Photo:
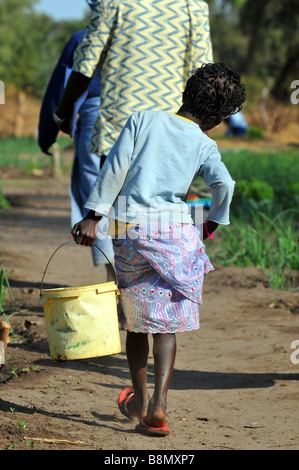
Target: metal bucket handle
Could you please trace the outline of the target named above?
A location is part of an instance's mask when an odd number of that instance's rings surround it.
[[[51,261],[53,257],[60,248],[69,243],[74,243],[73,239],[68,241],[63,243],[57,248],[55,250],[50,257],[45,268],[41,281],[40,286],[40,297],[42,297],[42,289],[43,283],[45,276],[46,272]],[[102,253],[108,262],[111,268],[115,278],[115,284],[117,284],[116,274],[114,268],[112,264],[104,252],[95,244],[94,246]]]

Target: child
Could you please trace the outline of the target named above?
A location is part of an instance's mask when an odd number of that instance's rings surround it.
[[[223,64],[205,64],[188,80],[183,96],[183,104],[176,114],[160,111],[140,111],[132,114],[112,149],[90,194],[86,206],[90,211],[84,219],[73,227],[72,234],[78,244],[92,246],[96,238],[98,223],[104,215],[124,223],[125,232],[119,231],[114,240],[115,265],[121,297],[120,301],[124,316],[123,322],[127,331],[126,352],[133,386],[125,388],[120,395],[118,402],[121,412],[130,419],[137,418],[139,422],[136,428],[139,432],[154,435],[166,435],[170,432],[165,420],[167,394],[176,355],[176,332],[187,331],[199,328],[198,304],[202,302],[201,296],[203,276],[213,268],[205,252],[198,227],[194,225],[185,202],[188,191],[194,178],[199,174],[211,188],[212,198],[209,216],[204,225],[202,239],[212,238],[218,224],[229,224],[229,207],[233,192],[234,183],[222,161],[216,145],[203,131],[207,131],[220,123],[228,116],[239,111],[245,99],[245,90],[238,73],[229,69]],[[148,402],[146,390],[147,363],[149,350],[148,333],[153,333],[153,350],[155,377],[155,386],[153,395]]]

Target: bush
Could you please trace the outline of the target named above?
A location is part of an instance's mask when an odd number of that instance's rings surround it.
[[[299,197],[299,181],[294,181],[289,183],[287,188],[289,193],[293,195],[298,195]]]
[[[274,199],[274,189],[266,182],[253,177],[249,180],[245,180],[237,181],[236,185],[235,194],[234,198],[242,197],[254,199],[256,201],[267,199]]]
[[[273,219],[261,212],[255,212],[253,215],[253,224],[247,224],[241,223],[237,220],[233,221],[233,227],[224,227],[221,229],[218,246],[214,248],[215,250],[214,256],[216,264],[227,266],[233,265],[241,267],[248,266],[255,266],[263,269],[268,270],[270,287],[280,289],[287,289],[297,287],[293,285],[292,272],[298,270],[299,262],[298,231],[293,223],[293,219],[298,218],[299,210],[289,210],[284,213],[280,213]]]
[[[256,126],[249,126],[247,130],[247,136],[251,139],[262,139],[264,136],[265,130],[260,128]]]
[[[223,160],[236,184],[235,191],[231,207],[231,213],[246,220],[252,220],[252,212],[257,211],[261,211],[274,217],[278,213],[299,205],[299,166],[298,151],[294,150],[270,152],[251,152],[246,149],[227,150],[221,149],[222,160]]]

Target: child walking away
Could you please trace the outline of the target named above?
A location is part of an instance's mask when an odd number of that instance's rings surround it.
[[[245,89],[240,80],[240,75],[223,64],[205,64],[188,80],[183,96],[183,104],[176,114],[160,111],[140,111],[132,114],[107,158],[87,201],[88,215],[73,227],[72,234],[78,244],[93,246],[100,221],[104,215],[115,221],[116,233],[113,242],[118,286],[121,292],[122,324],[127,331],[126,352],[133,386],[125,388],[119,396],[118,403],[121,412],[130,419],[138,418],[137,431],[152,435],[166,435],[170,432],[166,422],[167,394],[176,356],[176,333],[199,329],[198,305],[202,303],[202,285],[204,275],[213,269],[205,250],[203,240],[207,237],[212,238],[219,224],[229,225],[229,209],[234,187],[234,182],[222,161],[216,145],[204,132],[216,126],[233,113],[240,111],[245,100]],[[211,187],[212,199],[208,219],[201,230],[193,221],[185,201],[192,182],[199,175]],[[154,392],[148,402],[146,383],[149,348],[148,333],[153,334],[153,349],[155,380]]]

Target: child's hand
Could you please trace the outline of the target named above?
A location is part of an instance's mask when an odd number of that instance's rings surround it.
[[[87,246],[93,246],[96,240],[97,234],[97,225],[102,216],[95,216],[92,210],[84,219],[79,222],[75,224],[71,232],[76,243]]]
[[[218,225],[216,222],[208,220],[206,220],[204,224],[203,231],[203,240],[205,240],[207,238],[212,238],[214,237],[214,233],[218,226]]]

